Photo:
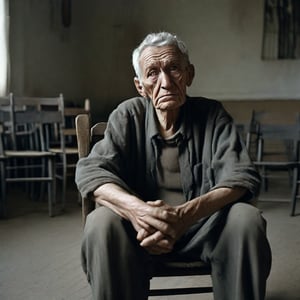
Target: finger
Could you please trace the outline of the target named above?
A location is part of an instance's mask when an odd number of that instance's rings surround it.
[[[143,221],[149,225],[150,227],[148,228],[153,228],[156,230],[154,231],[159,231],[163,233],[165,235],[174,238],[176,237],[176,233],[175,229],[172,224],[173,224],[173,220],[172,223],[170,220],[164,221],[165,220],[156,219],[150,216],[146,215],[143,217]]]
[[[144,247],[150,254],[154,254],[156,255],[168,253],[172,251],[172,249],[161,247],[160,247],[156,245],[153,246],[145,247]]]
[[[173,207],[166,204],[161,200],[158,200],[154,201],[149,201],[146,203],[154,209],[150,210],[147,214],[144,215],[151,215],[156,218],[158,218],[164,220],[172,220],[176,221],[178,217],[178,215],[177,210]]]
[[[143,247],[151,246],[156,245],[160,240],[164,238],[164,236],[160,231],[156,231],[156,232],[148,236],[141,241],[140,245]]]
[[[178,220],[178,216],[177,211],[172,208],[168,207],[154,207],[153,212],[153,216],[158,219],[170,222],[175,222]]]
[[[151,206],[155,207],[159,207],[164,205],[164,202],[161,200],[157,200],[153,201],[147,201],[147,205],[148,204]]]
[[[138,241],[141,241],[151,234],[153,233],[149,232],[142,228],[142,229],[139,230],[137,234],[137,237],[136,237]]]
[[[157,247],[158,246],[163,249],[165,249],[169,251],[172,251],[173,250],[174,242],[170,241],[170,240],[166,238],[161,240],[157,243]]]
[[[150,233],[153,233],[157,230],[143,220],[142,218],[138,218],[137,221],[138,225],[146,231]]]

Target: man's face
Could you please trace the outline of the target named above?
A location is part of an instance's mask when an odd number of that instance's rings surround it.
[[[159,47],[146,47],[141,54],[139,62],[140,66],[141,75],[140,79],[135,78],[135,84],[138,91],[143,97],[147,97],[151,99],[155,108],[161,110],[173,110],[179,108],[185,102],[186,94],[186,87],[191,84],[194,76],[194,70],[193,65],[187,63],[180,51],[175,46],[163,46]]]

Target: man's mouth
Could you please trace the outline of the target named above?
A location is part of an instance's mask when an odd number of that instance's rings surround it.
[[[177,97],[177,95],[175,94],[166,94],[168,95],[163,95],[158,98],[159,101],[167,101],[171,99],[172,98]]]

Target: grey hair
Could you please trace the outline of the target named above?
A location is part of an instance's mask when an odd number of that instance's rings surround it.
[[[134,50],[132,54],[132,64],[135,71],[137,77],[140,78],[141,73],[140,72],[140,67],[139,62],[140,56],[144,49],[148,47],[172,46],[176,46],[183,55],[184,59],[185,59],[187,64],[189,64],[189,57],[188,50],[184,42],[177,37],[177,36],[167,32],[160,32],[158,33],[151,33],[146,36],[139,46],[135,49]]]

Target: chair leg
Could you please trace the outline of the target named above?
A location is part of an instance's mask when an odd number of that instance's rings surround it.
[[[7,213],[6,198],[6,185],[5,172],[5,168],[3,160],[1,163],[0,161],[0,165],[1,183],[1,187],[0,210],[0,217],[4,217],[3,218],[7,217]]]
[[[62,196],[61,194],[62,200],[61,198],[62,204],[62,209],[64,212],[65,208],[66,196],[67,178],[67,158],[65,154],[63,154],[63,159],[62,157],[63,165],[62,183]]]
[[[61,203],[61,208],[63,212],[65,209],[66,197],[67,177],[67,159],[65,154],[63,153],[61,153],[57,155],[56,160],[57,164],[55,168],[55,175],[60,184],[60,195],[59,200]]]
[[[41,161],[41,170],[42,176],[45,176],[46,178],[47,172],[49,173],[49,170],[48,172],[47,169],[47,163],[48,159],[46,158],[42,158]],[[45,182],[41,182],[40,187],[39,195],[39,199],[42,200],[44,198],[46,191],[46,184]]]
[[[300,170],[299,172],[300,167],[298,166],[294,168],[293,175],[293,186],[292,195],[291,210],[290,215],[293,216],[295,215],[296,204],[297,200],[298,199],[300,195],[298,194],[299,190],[300,180],[299,176]]]
[[[53,217],[54,215],[54,206],[56,202],[56,187],[55,168],[55,160],[52,156],[48,161],[49,176],[51,179],[48,183],[48,209],[49,217]]]
[[[81,206],[82,204],[82,198],[80,192],[79,191],[77,192],[78,196],[78,200],[76,201],[78,201],[78,205]]]
[[[150,290],[148,295],[153,297],[158,296],[178,295],[187,295],[194,294],[211,293],[213,292],[213,288],[211,287],[199,287],[191,288],[193,287],[189,288],[180,288],[160,289],[156,289]]]

